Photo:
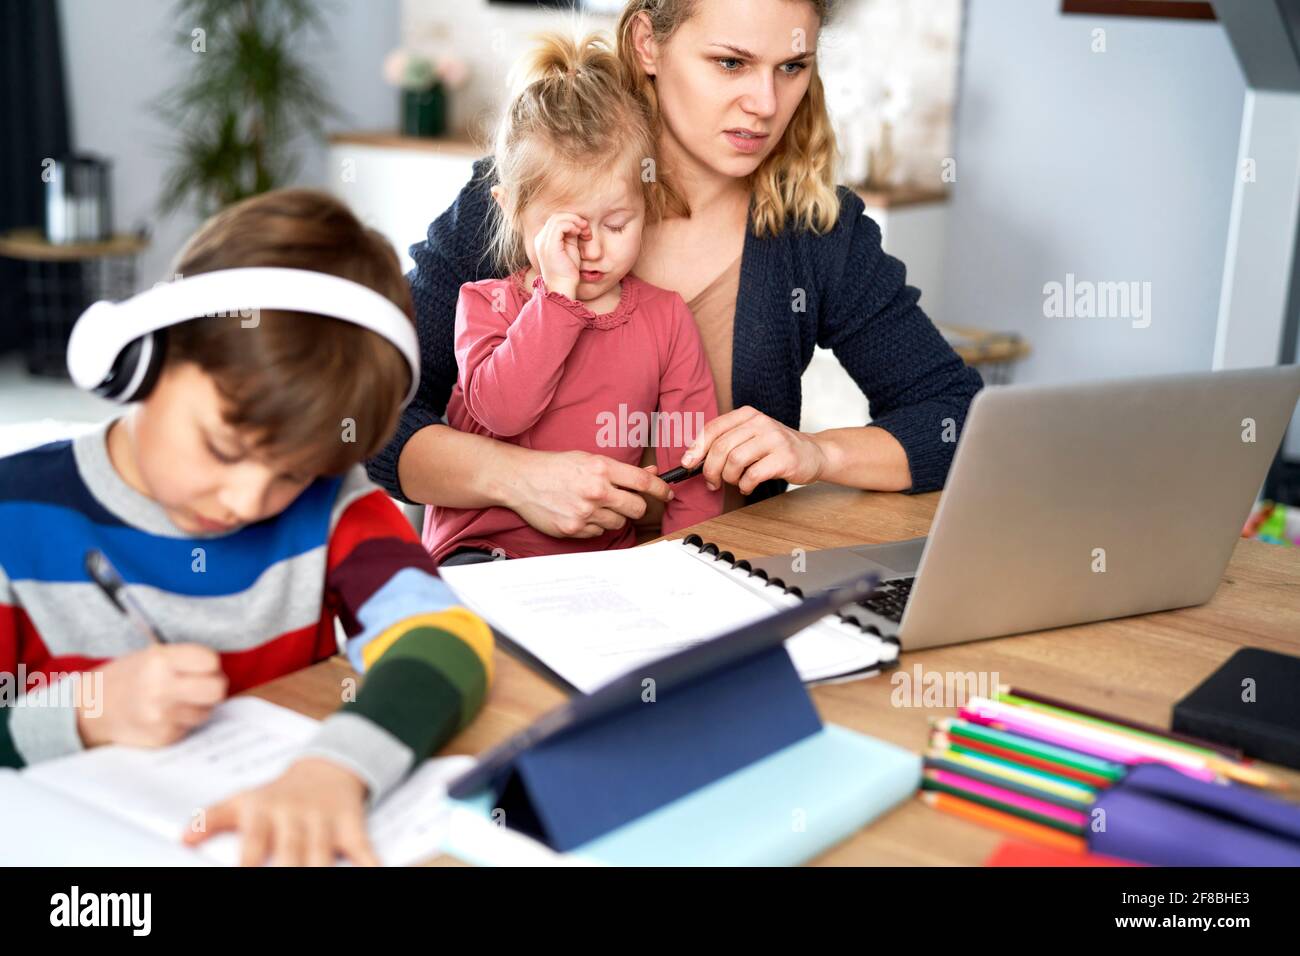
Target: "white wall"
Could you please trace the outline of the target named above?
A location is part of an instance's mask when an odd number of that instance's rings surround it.
[[[167,264],[199,221],[193,213],[183,212],[161,218],[156,203],[169,161],[168,148],[175,138],[149,105],[161,92],[182,81],[187,64],[197,55],[174,39],[179,27],[172,0],[59,0],[74,148],[104,155],[113,161],[115,225],[122,231],[146,222],[153,232],[153,243],[141,261],[139,283],[144,288],[167,276]],[[394,128],[398,119],[397,92],[384,85],[380,72],[383,57],[400,42],[400,0],[337,0],[322,7],[329,34],[309,51],[324,80],[329,93],[345,114],[332,128]],[[325,143],[304,142],[298,183],[324,186],[327,170]],[[209,50],[219,38],[208,36]]]
[[[818,39],[819,63],[844,162],[844,182],[859,183],[866,178],[868,151],[879,144],[881,119],[887,114],[894,126],[892,139],[896,154],[893,181],[938,184],[941,159],[949,156],[955,55],[960,33],[960,0],[840,0],[830,26]],[[488,142],[507,89],[506,79],[510,66],[533,44],[535,34],[549,30],[601,30],[613,35],[623,6],[621,0],[603,0],[580,11],[494,4],[482,0],[403,0],[403,38],[408,47],[432,55],[452,53],[468,62],[472,72],[466,86],[452,95],[451,125],[482,142]],[[731,0],[743,16],[744,4]],[[897,96],[904,105],[890,103]]]
[[[1020,331],[1035,351],[1017,370],[1016,382],[1043,382],[1211,368],[1245,82],[1218,23],[1062,15],[1059,0],[969,0],[955,139],[957,178],[951,210],[945,291],[946,318],[952,322]],[[1045,318],[1043,287],[1049,281],[1064,282],[1067,272],[1091,281],[1151,282],[1151,324],[1143,329],[1124,319]],[[1106,52],[1092,52],[1093,29],[1105,29]]]
[[[587,11],[493,4],[485,0],[402,0],[402,34],[404,46],[430,56],[452,54],[465,60],[471,72],[466,86],[451,95],[450,125],[481,143],[489,143],[508,89],[509,68],[534,44],[535,35],[547,31],[581,33],[603,30],[612,33],[617,21],[616,16]]]

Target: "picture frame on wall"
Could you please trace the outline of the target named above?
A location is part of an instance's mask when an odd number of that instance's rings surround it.
[[[1166,18],[1200,20],[1217,20],[1212,4],[1201,0],[1062,0],[1062,14],[1084,14],[1098,16],[1161,17]]]

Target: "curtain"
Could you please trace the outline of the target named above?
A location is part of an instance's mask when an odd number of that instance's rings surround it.
[[[0,223],[0,232],[17,227],[40,227],[43,222],[44,185],[42,160],[61,157],[71,151],[59,24],[59,4],[51,0],[0,0]],[[21,345],[28,320],[22,298],[23,264],[0,257],[0,352]]]

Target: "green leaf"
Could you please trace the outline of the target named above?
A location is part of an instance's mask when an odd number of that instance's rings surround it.
[[[297,157],[290,152],[293,141],[301,135],[321,137],[326,120],[340,118],[341,112],[324,92],[324,79],[298,52],[313,45],[312,35],[324,32],[323,4],[302,0],[175,0],[175,39],[193,59],[181,84],[157,97],[152,104],[177,135],[159,202],[165,212],[190,204],[205,215],[246,197],[284,185],[297,171]],[[205,30],[206,53],[190,53],[193,29]]]

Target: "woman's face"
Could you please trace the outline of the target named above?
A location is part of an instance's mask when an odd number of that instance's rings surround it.
[[[774,150],[809,85],[820,23],[813,4],[804,0],[699,0],[695,13],[661,45],[650,39],[635,40],[642,66],[654,77],[664,131],[673,153],[683,154],[700,168],[735,179],[749,175]],[[637,34],[649,37],[648,25],[642,25]]]

